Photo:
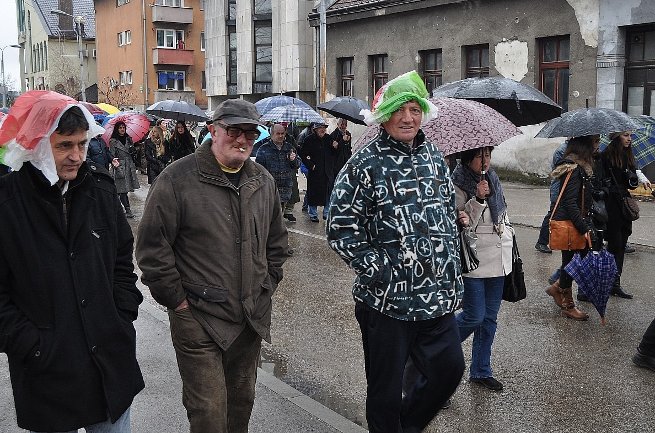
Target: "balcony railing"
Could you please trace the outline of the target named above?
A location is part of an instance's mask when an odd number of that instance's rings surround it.
[[[194,64],[194,50],[182,49],[154,48],[152,54],[152,61],[154,65],[177,65],[190,66]]]
[[[152,22],[162,22],[184,24],[193,24],[193,9],[186,7],[165,6],[157,5],[152,5]]]

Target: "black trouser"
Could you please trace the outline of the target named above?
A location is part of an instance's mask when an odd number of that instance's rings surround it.
[[[464,359],[457,326],[453,314],[422,321],[406,321],[394,319],[357,302],[354,311],[362,333],[367,385],[366,415],[370,433],[418,433],[428,424],[456,389],[464,372]],[[413,386],[407,389],[406,397],[402,398],[403,378],[406,363],[410,358],[420,374]]]
[[[128,193],[119,193],[118,195],[121,202],[126,211],[129,209],[130,209],[130,204],[128,196]]]
[[[618,273],[621,276],[623,267],[625,252],[625,247],[628,239],[632,231],[632,223],[621,218],[613,219],[611,217],[604,234],[604,238],[608,241],[607,250],[614,255]]]
[[[646,331],[639,346],[639,351],[643,354],[647,356],[655,357],[655,318]]]
[[[541,226],[537,243],[545,245],[549,245],[549,223],[551,215],[551,210],[549,210],[545,216],[544,218]]]

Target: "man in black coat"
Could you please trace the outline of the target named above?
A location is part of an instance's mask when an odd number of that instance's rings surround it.
[[[303,163],[309,171],[307,175],[307,182],[308,186],[307,191],[308,214],[312,222],[319,222],[317,207],[324,206],[323,211],[323,220],[327,218],[330,196],[334,184],[335,176],[334,167],[337,154],[337,144],[326,132],[327,125],[318,123],[312,124],[312,133],[306,138],[300,151],[301,159]]]
[[[337,122],[337,127],[331,134],[332,141],[337,143],[335,148],[336,154],[336,158],[334,168],[334,176],[336,179],[336,176],[352,155],[351,133],[347,130],[348,123],[347,119],[339,118]]]
[[[20,169],[0,178],[0,243],[3,247],[0,251],[0,352],[7,353],[18,426],[31,431],[60,432],[86,427],[103,428],[102,432],[125,433],[130,431],[130,408],[134,397],[145,386],[136,357],[136,333],[133,324],[143,298],[137,287],[132,259],[133,238],[108,170],[90,161],[84,162],[88,137],[90,114],[63,96],[55,97],[56,102],[39,107],[39,100],[33,105],[41,111],[54,110],[63,113],[55,131],[48,137],[47,132],[37,135],[41,152],[51,153],[54,158],[23,160]],[[31,143],[13,143],[27,148]],[[58,119],[56,114],[47,117]]]

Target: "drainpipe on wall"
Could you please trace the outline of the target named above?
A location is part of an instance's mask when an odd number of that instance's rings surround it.
[[[147,47],[146,18],[145,0],[142,0],[142,8],[143,40],[143,60],[144,74],[143,78],[144,82],[143,86],[144,100],[144,111],[148,106],[148,94],[149,90],[148,85],[148,80]]]
[[[319,9],[320,24],[319,27],[320,58],[319,63],[320,72],[319,78],[320,96],[318,103],[325,102],[327,90],[326,67],[326,0],[320,0]]]

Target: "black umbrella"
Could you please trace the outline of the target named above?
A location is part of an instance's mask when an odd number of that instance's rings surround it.
[[[183,101],[165,100],[157,102],[146,109],[146,113],[154,115],[163,118],[179,121],[205,121],[209,119],[204,112],[197,106]]]
[[[457,81],[443,85],[433,90],[433,97],[449,97],[459,99],[471,99],[489,106],[499,112],[517,126],[536,124],[555,118],[562,113],[562,108],[547,96],[533,87],[508,78],[500,77],[489,77],[485,78],[471,78]]]
[[[366,102],[349,96],[342,96],[340,97],[336,97],[329,101],[317,105],[317,108],[339,118],[342,118],[357,124],[365,125],[364,116],[359,114],[362,109],[371,109]]]
[[[605,108],[583,108],[562,114],[561,116],[550,121],[540,130],[536,137],[541,138],[564,137],[577,137],[590,135],[607,134],[614,132],[631,131],[638,129],[642,127],[626,114],[617,110]]]

